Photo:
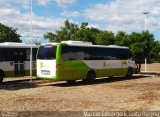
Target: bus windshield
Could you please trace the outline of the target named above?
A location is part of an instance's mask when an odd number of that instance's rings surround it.
[[[46,59],[51,60],[52,59],[56,59],[56,48],[58,47],[54,46],[40,46],[38,52],[37,59]]]

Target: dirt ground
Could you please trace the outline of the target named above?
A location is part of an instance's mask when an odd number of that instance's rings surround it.
[[[14,110],[15,111],[95,111],[99,110],[116,111],[155,111],[160,110],[160,76],[154,76],[134,75],[133,79],[127,80],[121,77],[116,77],[111,79],[107,78],[103,79],[98,79],[92,84],[88,85],[84,84],[80,81],[78,81],[73,85],[69,85],[65,82],[56,82],[40,80],[34,80],[31,82],[28,80],[19,80],[21,81],[14,80],[10,80],[6,79],[4,83],[0,85],[0,110],[5,111],[9,110],[10,111]],[[160,64],[153,64],[148,68],[154,71],[160,71]]]
[[[151,64],[147,64],[147,70],[150,71],[156,71],[160,72],[160,63],[153,63]],[[145,70],[145,66],[146,65],[142,64],[142,69],[140,70],[144,71]]]

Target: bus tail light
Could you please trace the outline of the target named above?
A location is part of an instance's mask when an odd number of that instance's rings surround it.
[[[61,64],[56,64],[56,67],[57,69],[60,68]]]

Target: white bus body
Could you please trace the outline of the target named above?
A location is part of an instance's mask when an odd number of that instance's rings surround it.
[[[30,52],[31,44],[20,43],[16,42],[3,42],[5,43],[0,43],[0,82],[2,82],[4,76],[5,77],[9,77],[24,76],[29,75],[30,67]],[[32,45],[32,49],[33,51],[32,55],[33,65],[33,72],[35,76],[36,62],[36,54],[38,47],[37,45]]]

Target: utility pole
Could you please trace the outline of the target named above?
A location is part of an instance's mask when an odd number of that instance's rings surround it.
[[[144,19],[144,31],[148,30],[147,29],[147,15],[151,13],[152,12],[143,12],[144,16],[145,16]],[[145,71],[147,71],[147,58],[145,56]]]
[[[32,20],[32,0],[30,0],[30,43],[31,41],[30,48],[30,82],[32,82],[32,38],[33,40],[32,36],[33,38],[33,33]]]

